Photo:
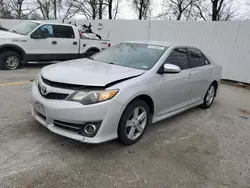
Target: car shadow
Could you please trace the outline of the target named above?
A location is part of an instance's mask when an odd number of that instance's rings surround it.
[[[53,64],[55,63],[47,62],[42,62],[38,63],[26,63],[20,67],[21,69],[25,68],[26,69],[37,69],[42,68],[49,65]]]
[[[133,145],[128,146],[124,146],[124,145],[120,143],[118,139],[98,144],[92,144],[84,143],[67,138],[51,133],[52,136],[59,142],[58,146],[63,150],[67,151],[74,150],[79,150],[79,152],[94,152],[94,153],[102,151],[102,153],[106,153],[107,155],[111,152],[115,150],[119,150],[122,151],[126,150],[129,152],[131,149],[134,150],[139,147],[146,144],[147,145],[153,144],[155,142],[160,141],[158,140],[162,138],[160,137],[153,136],[157,134],[161,130],[167,131],[170,136],[172,134],[170,128],[168,127],[174,126],[175,122],[179,119],[184,117],[190,114],[199,112],[201,109],[197,107],[168,118],[154,124],[149,125],[145,133],[140,141]],[[176,132],[174,133],[173,131],[173,134],[176,134]]]
[[[124,145],[120,143],[118,139],[98,144],[92,144],[84,143],[64,137],[53,133],[48,130],[44,127],[38,123],[34,123],[38,126],[35,127],[41,131],[37,131],[43,134],[48,136],[51,144],[56,148],[60,148],[59,150],[64,153],[78,153],[78,155],[84,155],[99,156],[99,153],[102,153],[101,157],[110,156],[114,151],[118,152],[117,151],[128,154],[134,153],[136,151],[140,150],[146,146],[149,148],[156,143],[160,142],[163,138],[162,134],[166,138],[175,137],[180,132],[179,126],[176,128],[172,128],[179,124],[182,119],[192,114],[200,114],[205,112],[198,107],[188,110],[176,115],[163,120],[154,124],[149,125],[145,133],[139,142],[133,145],[128,146],[124,146]]]

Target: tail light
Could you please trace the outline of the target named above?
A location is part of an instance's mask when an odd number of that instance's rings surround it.
[[[111,43],[108,43],[108,47],[111,47]]]

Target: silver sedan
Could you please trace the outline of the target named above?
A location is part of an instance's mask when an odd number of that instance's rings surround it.
[[[32,114],[34,118],[51,131],[60,135],[86,143],[100,143],[118,138],[122,143],[127,145],[135,143],[142,137],[148,124],[152,124],[159,121],[194,107],[199,106],[203,108],[209,108],[212,104],[218,92],[218,88],[221,77],[221,66],[216,65],[212,60],[197,48],[184,45],[177,45],[169,43],[157,42],[125,42],[114,46],[91,57],[86,59],[80,59],[51,65],[43,68],[32,85]]]

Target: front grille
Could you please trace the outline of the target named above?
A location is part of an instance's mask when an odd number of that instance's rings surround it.
[[[54,126],[64,129],[75,132],[79,132],[77,131],[84,127],[84,124],[75,124],[61,121],[55,120],[54,122]]]
[[[39,83],[38,85],[38,88],[40,95],[47,99],[48,99],[63,100],[67,98],[69,95],[69,94],[58,93],[54,93],[52,92],[45,95],[43,95],[41,91],[41,87]]]
[[[86,86],[81,85],[71,84],[62,83],[51,81],[42,77],[42,81],[47,85],[51,86],[52,87],[67,89],[74,90],[79,90],[84,88]]]

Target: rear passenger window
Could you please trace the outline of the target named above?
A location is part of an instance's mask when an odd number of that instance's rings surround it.
[[[185,48],[178,48],[174,50],[173,50],[166,60],[166,63],[173,64],[178,66],[183,70],[188,68],[188,59],[187,52]]]
[[[74,32],[73,28],[69,26],[53,25],[53,30],[55,39],[56,38],[75,38]]]
[[[190,55],[190,68],[198,67],[206,65],[206,63],[201,52],[199,50],[195,49],[189,49]]]

